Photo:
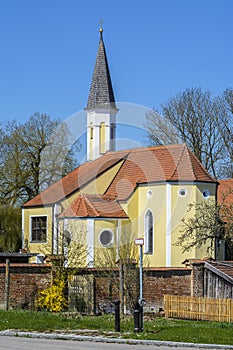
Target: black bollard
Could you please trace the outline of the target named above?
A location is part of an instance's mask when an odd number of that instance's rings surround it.
[[[120,332],[120,300],[116,300],[115,303],[115,330],[116,332]]]
[[[142,308],[139,303],[140,302],[136,302],[134,310],[134,331],[137,332],[142,332]]]
[[[140,306],[140,332],[143,332],[143,306]]]

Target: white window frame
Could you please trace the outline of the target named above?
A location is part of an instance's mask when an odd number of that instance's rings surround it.
[[[114,233],[111,229],[105,228],[107,229],[103,229],[99,234],[99,241],[101,246],[107,248],[111,246],[112,246],[112,245],[114,241]],[[112,238],[110,242],[108,244],[104,245],[102,243],[100,239],[101,235],[104,231],[108,231],[112,234]]]

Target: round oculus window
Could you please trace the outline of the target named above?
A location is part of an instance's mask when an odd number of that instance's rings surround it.
[[[101,245],[105,246],[106,247],[110,245],[113,241],[113,232],[109,230],[105,230],[101,232],[99,238]]]
[[[153,194],[153,192],[150,188],[147,192],[147,197],[148,199],[152,198]]]
[[[203,190],[202,194],[203,198],[207,199],[210,195],[210,191],[208,189],[204,189],[206,190]]]
[[[178,195],[182,197],[186,196],[187,194],[187,189],[183,188],[180,188],[178,191]]]

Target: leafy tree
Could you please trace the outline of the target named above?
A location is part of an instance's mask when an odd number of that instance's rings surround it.
[[[21,210],[20,208],[16,208],[12,206],[1,205],[0,208],[0,249],[5,252],[18,252],[21,247]]]
[[[72,150],[70,143],[70,134],[65,124],[60,124],[58,120],[53,120],[45,114],[36,113],[27,120],[23,125],[15,121],[8,123],[2,124],[1,128],[0,143],[0,199],[2,203],[21,204],[31,199],[41,191],[66,174],[76,166],[76,162]],[[75,152],[79,149],[79,145],[76,146]]]
[[[166,103],[162,105],[162,116],[158,113],[152,110],[147,116],[146,127],[149,143],[158,145],[176,143],[185,143],[194,153],[208,171],[216,178],[222,175],[222,166],[227,155],[227,151],[222,136],[219,132],[223,119],[219,112],[220,108],[220,102],[212,98],[211,93],[202,91],[201,88],[188,89],[171,99]],[[231,100],[231,95],[229,91],[225,96],[225,101]]]

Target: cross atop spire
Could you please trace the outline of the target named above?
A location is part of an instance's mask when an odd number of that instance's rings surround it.
[[[93,109],[97,107],[102,107],[110,108],[108,107],[116,108],[114,95],[108,64],[107,57],[103,40],[103,30],[102,26],[103,22],[101,19],[100,24],[100,38],[97,55],[94,71],[93,73],[91,86],[87,104],[87,109]]]
[[[103,31],[103,19],[100,19],[100,29],[99,30],[101,34]]]

